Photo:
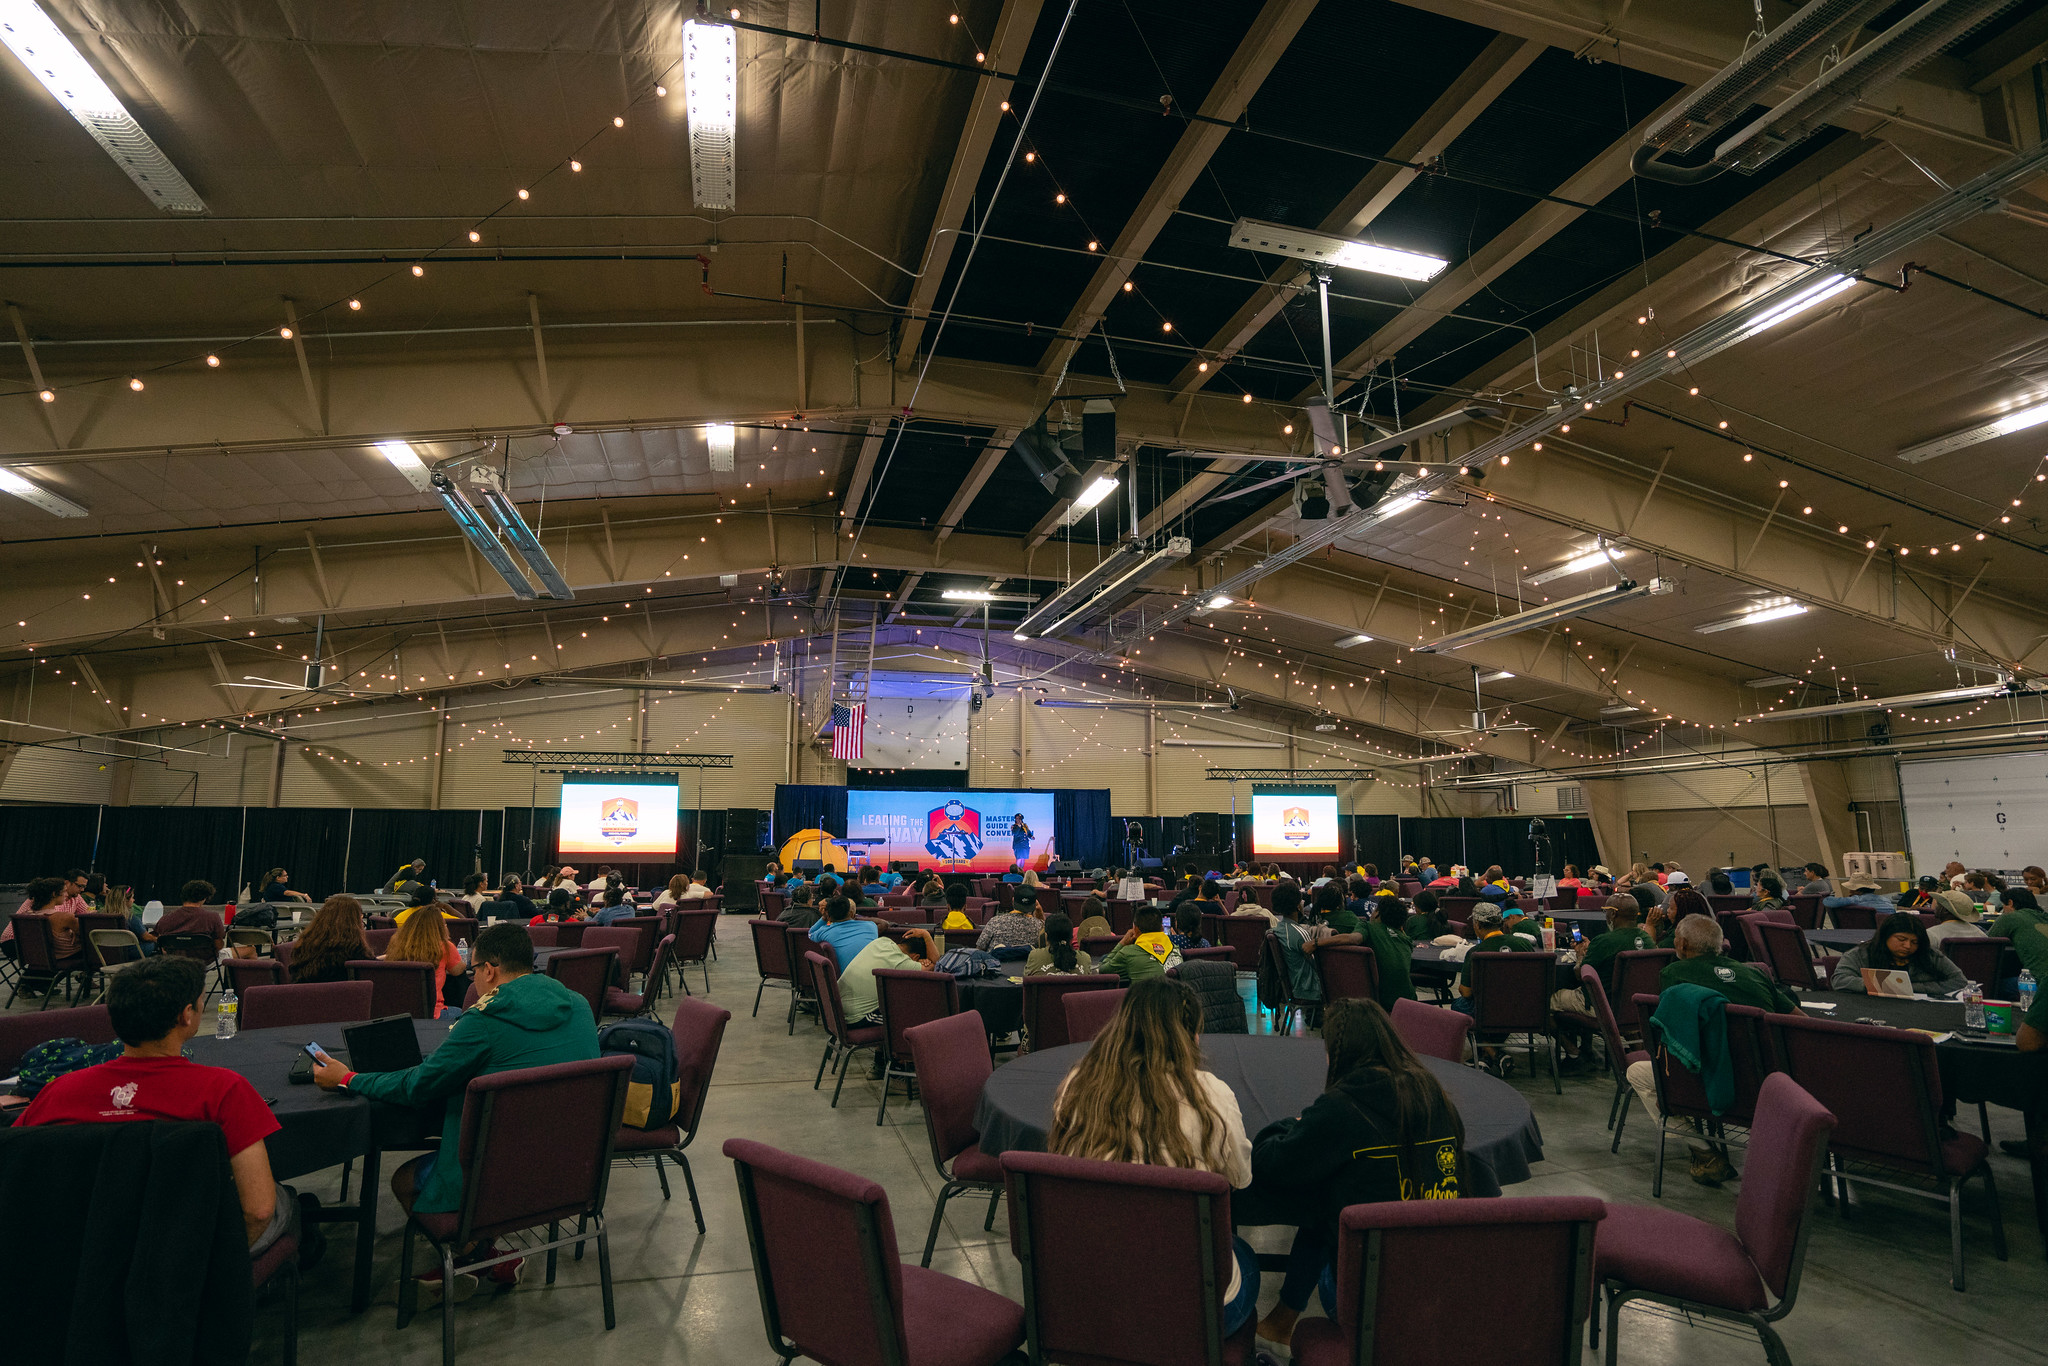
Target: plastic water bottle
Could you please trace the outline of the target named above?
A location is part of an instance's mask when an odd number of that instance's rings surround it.
[[[217,1023],[215,1037],[221,1039],[230,1039],[236,1036],[238,1027],[239,1001],[232,989],[224,990],[219,999],[217,1009]]]
[[[468,941],[460,939],[457,943],[458,956],[464,971],[471,966],[471,950]]]
[[[2023,968],[2018,978],[2018,1008],[2016,1014],[2023,1019],[2031,1013],[2036,997],[2037,981],[2029,969]]]
[[[1556,931],[1553,917],[1546,916],[1543,922],[1541,933],[1544,950],[1554,952],[1556,947]]]
[[[1982,987],[1974,982],[1967,982],[1961,997],[1964,1009],[1964,1026],[1967,1031],[1981,1033],[1986,1030],[1986,1017]]]

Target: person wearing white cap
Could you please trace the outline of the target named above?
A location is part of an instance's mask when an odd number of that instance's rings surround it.
[[[1981,924],[1982,913],[1965,893],[1953,889],[1934,893],[1933,908],[1939,917],[1938,923],[1928,929],[1928,937],[1939,950],[1951,938],[1982,938],[1987,936]]]

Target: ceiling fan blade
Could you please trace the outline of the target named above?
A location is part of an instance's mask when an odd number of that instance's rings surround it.
[[[215,685],[227,688],[252,688],[288,691],[307,691],[303,685],[283,682],[246,675],[242,683],[223,683]]]
[[[1489,406],[1474,404],[1367,442],[1344,452],[1346,460],[1354,460],[1370,457],[1407,445],[1423,437],[1443,432],[1477,419],[1499,417],[1499,411]]]
[[[1340,453],[1341,449],[1333,416],[1325,400],[1318,397],[1309,401],[1304,408],[1305,414],[1316,442],[1316,453],[1320,456],[1332,456]]]
[[[1290,469],[1280,474],[1238,489],[1221,492],[1205,500],[1197,506],[1197,510],[1237,499],[1272,486],[1290,482],[1302,476],[1303,471],[1296,469]]]

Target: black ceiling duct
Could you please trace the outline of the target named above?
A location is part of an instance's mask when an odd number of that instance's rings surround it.
[[[1071,498],[1078,489],[1079,476],[1059,444],[1054,442],[1042,418],[1018,435],[1012,443],[1012,449],[1018,453],[1035,479],[1051,494]],[[1068,491],[1063,485],[1076,485],[1074,491]]]

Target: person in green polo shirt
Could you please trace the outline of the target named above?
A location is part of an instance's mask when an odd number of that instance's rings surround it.
[[[1406,904],[1397,894],[1374,896],[1374,914],[1358,923],[1358,930],[1367,946],[1373,950],[1378,979],[1378,1003],[1390,1012],[1396,1000],[1417,1000],[1411,976],[1412,944],[1404,931],[1409,912]]]
[[[1334,881],[1313,890],[1313,903],[1316,922],[1328,927],[1332,933],[1340,935],[1358,933],[1360,929],[1359,917],[1344,903],[1342,887]]]
[[[1680,921],[1673,932],[1677,958],[1660,972],[1660,991],[1683,983],[1715,990],[1733,1003],[1775,1013],[1802,1014],[1790,995],[1756,969],[1722,955],[1723,931],[1712,916],[1694,914]],[[1701,1185],[1717,1185],[1738,1175],[1724,1155],[1706,1145],[1687,1122],[1662,1117],[1658,1104],[1653,1062],[1641,1060],[1628,1066],[1625,1077],[1650,1115],[1675,1133],[1683,1133],[1690,1151],[1692,1178]]]
[[[1580,957],[1581,964],[1595,968],[1611,998],[1614,991],[1613,968],[1619,954],[1626,951],[1647,950],[1656,947],[1653,938],[1639,926],[1640,909],[1636,900],[1626,893],[1608,897],[1603,907],[1608,929],[1583,945]]]

